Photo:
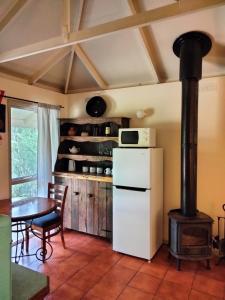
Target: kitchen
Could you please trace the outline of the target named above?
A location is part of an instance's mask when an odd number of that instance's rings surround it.
[[[163,186],[164,197],[163,220],[164,220],[163,233],[163,240],[168,241],[168,221],[167,212],[173,208],[179,207],[180,197],[180,192],[179,188],[180,180],[180,125],[181,103],[181,86],[178,81],[149,85],[102,90],[96,92],[90,91],[85,91],[75,94],[61,94],[35,86],[27,85],[21,82],[15,81],[5,75],[1,79],[1,89],[5,90],[8,95],[26,99],[43,101],[45,103],[65,106],[60,112],[62,118],[77,118],[86,116],[85,109],[85,105],[87,100],[96,95],[102,96],[107,101],[107,117],[126,117],[130,118],[130,127],[137,128],[148,127],[157,129],[157,145],[163,148],[164,152],[164,188]],[[223,182],[224,174],[224,124],[223,120],[224,102],[224,77],[222,74],[218,77],[210,76],[201,80],[199,84],[199,118],[198,149],[199,153],[198,160],[198,208],[214,218],[215,222],[213,228],[215,235],[217,231],[216,222],[216,217],[222,213],[221,207],[224,202],[224,186]],[[6,199],[9,195],[9,161],[8,140],[7,132],[0,135],[3,137],[0,143],[0,153],[1,157],[0,166],[1,171],[0,178],[0,199]],[[174,35],[178,36],[181,33],[191,29],[189,25],[182,25],[185,26]],[[142,119],[137,118],[136,113],[140,110],[144,111],[145,115]],[[96,241],[90,241],[93,246],[93,251],[101,248]],[[176,76],[178,76],[178,59],[174,56],[174,61],[177,67]],[[80,240],[78,244],[84,249],[81,241],[89,238],[83,238],[78,235]],[[183,24],[189,24],[192,22],[183,22]],[[56,277],[55,284],[59,282]],[[184,17],[188,20],[188,14]],[[170,47],[172,50],[172,38]],[[171,49],[171,57],[174,55]],[[70,235],[68,232],[68,238],[70,241]],[[134,260],[133,264],[139,264]],[[205,28],[206,32],[211,30]],[[195,20],[194,16],[190,16]]]

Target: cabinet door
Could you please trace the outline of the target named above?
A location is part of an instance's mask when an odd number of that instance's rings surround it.
[[[79,230],[79,200],[81,196],[80,195],[81,190],[80,189],[79,180],[74,179],[72,183],[71,203],[71,228],[75,230]]]
[[[86,232],[87,232],[87,198],[86,187],[87,185],[86,180],[77,180],[75,179],[79,194],[78,197],[78,207],[79,225],[79,231]]]
[[[106,231],[106,237],[110,239],[112,239],[112,184],[110,183],[106,183]]]
[[[91,234],[98,235],[98,182],[94,181],[87,181],[89,180],[86,181],[87,187],[86,192],[87,190],[87,196],[86,201],[87,199],[87,233]]]
[[[99,207],[99,213],[98,217],[99,225],[99,231],[98,235],[104,237],[110,238],[111,240],[112,234],[112,187],[111,183],[99,182],[99,195],[98,199]]]
[[[64,214],[64,227],[67,228],[71,229],[72,228],[71,219],[71,209],[72,211],[71,201],[72,183],[72,179],[70,178],[61,177],[55,176],[55,180],[54,180],[56,184],[68,185],[67,195],[65,203]]]

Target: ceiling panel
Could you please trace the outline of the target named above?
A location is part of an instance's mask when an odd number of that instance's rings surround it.
[[[126,0],[93,0],[86,0],[85,3],[84,13],[81,25],[81,28],[84,28],[93,26],[118,19],[126,16],[130,14]]]
[[[40,70],[49,58],[60,50],[55,50],[53,51],[44,53],[27,57],[25,58],[0,64],[0,68],[3,67],[16,72],[24,75],[28,77],[31,76],[39,70]]]
[[[83,49],[94,64],[101,75],[106,81],[110,85],[136,84],[148,82],[156,82],[156,78],[153,76],[152,67],[147,57],[145,49],[142,45],[139,34],[137,30],[128,30],[115,33],[99,39],[92,40],[82,44]]]
[[[56,36],[60,35],[62,30],[62,24],[63,0],[29,0],[27,4],[22,11],[22,12],[17,15],[13,19],[4,30],[4,31],[0,33],[0,39],[5,42],[0,44],[0,51],[4,51],[40,41]]]
[[[216,8],[206,9],[198,12],[182,15],[184,16],[170,18],[151,23],[151,28],[156,39],[157,46],[168,76],[168,80],[178,80],[179,74],[179,60],[173,53],[172,48],[174,40],[180,35],[186,32],[194,30],[202,31],[209,34],[212,38],[213,42],[213,47],[209,54],[204,58],[203,69],[203,77],[206,77],[216,75],[225,75],[225,60],[224,56],[225,50],[225,6]]]
[[[46,75],[41,78],[40,82],[42,81],[46,83],[53,84],[53,85],[63,89],[65,84],[66,73],[68,68],[69,60],[70,55],[68,53],[68,55],[52,68],[50,70]]]
[[[7,13],[15,2],[15,0],[3,0],[5,1],[0,1],[0,20],[6,15],[4,14],[8,14]]]
[[[174,4],[174,3],[179,1],[174,0],[140,0],[139,5],[140,3],[140,8],[143,10],[147,10],[154,9],[165,6],[170,4]]]
[[[69,90],[83,89],[88,88],[98,88],[98,86],[96,82],[92,77],[88,71],[86,69],[80,60],[75,56],[72,67],[71,71],[71,75],[69,85]]]

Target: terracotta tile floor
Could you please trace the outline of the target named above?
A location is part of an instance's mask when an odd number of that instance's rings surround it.
[[[50,285],[51,293],[44,300],[73,300],[78,299],[95,300],[108,299],[131,300],[149,300],[153,299],[168,300],[184,300],[188,299],[193,300],[217,300],[221,299],[225,300],[225,264],[224,260],[219,266],[215,266],[216,258],[211,261],[211,270],[206,270],[203,262],[188,262],[186,261],[182,263],[182,271],[177,272],[174,258],[168,259],[168,254],[167,247],[163,246],[150,264],[144,260],[139,259],[111,251],[111,244],[107,241],[83,234],[70,231],[66,231],[65,234],[67,249],[63,249],[59,235],[52,239],[52,244],[54,249],[53,256],[44,264],[37,260],[35,257],[23,258],[20,263],[30,268],[47,274],[50,278]],[[39,242],[35,237],[30,240],[30,252],[38,246]]]

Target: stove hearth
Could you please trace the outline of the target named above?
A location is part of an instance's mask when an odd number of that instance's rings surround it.
[[[201,212],[197,212],[196,216],[191,217],[187,217],[182,215],[181,210],[177,209],[169,211],[169,242],[170,252],[177,260],[177,269],[180,270],[180,264],[182,259],[193,260],[207,260],[207,268],[210,268],[211,248],[212,224],[213,220],[207,215]]]

